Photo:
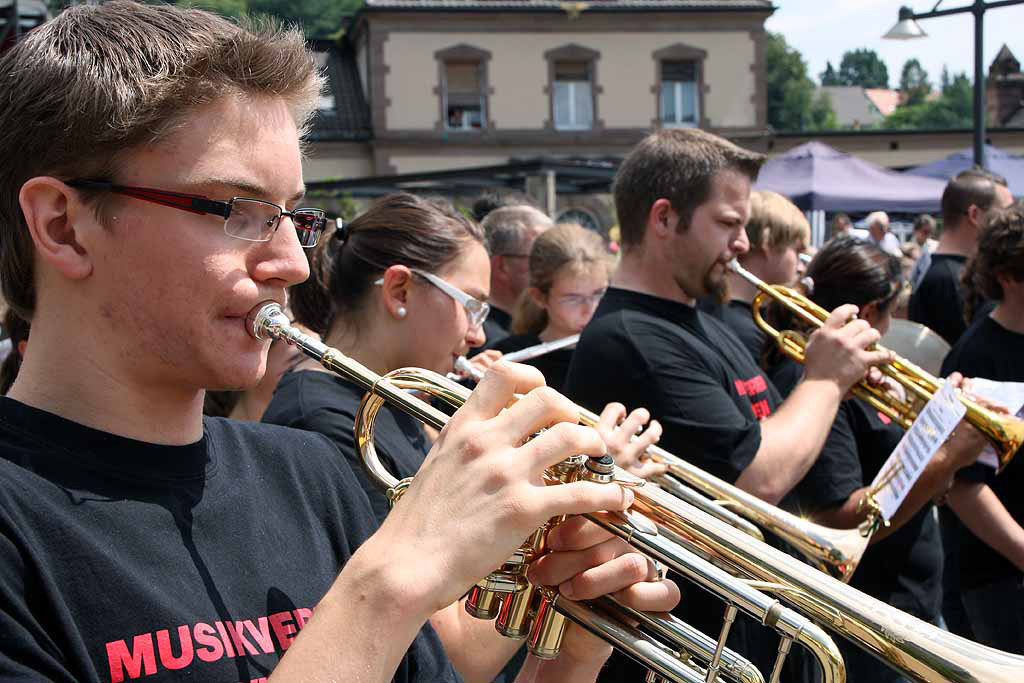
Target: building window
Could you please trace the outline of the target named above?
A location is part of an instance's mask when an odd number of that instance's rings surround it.
[[[450,130],[465,130],[480,129],[484,127],[485,115],[485,100],[482,75],[482,65],[478,62],[446,62],[444,72],[443,91],[445,118],[445,127]]]
[[[586,62],[560,61],[555,63],[554,105],[555,128],[560,130],[589,129],[593,127],[593,91],[590,64]]]
[[[435,89],[440,101],[440,119],[435,128],[452,131],[479,131],[488,127],[488,97],[494,91],[488,87],[487,65],[491,57],[491,52],[463,44],[435,52],[435,58],[438,62],[439,84]]]
[[[598,83],[597,62],[600,56],[600,52],[578,45],[570,44],[544,53],[549,72],[548,83],[544,90],[550,100],[550,117],[545,125],[548,129],[561,130],[600,130],[603,126],[598,114],[598,97],[603,91]]]
[[[708,124],[704,104],[704,96],[706,89],[704,79],[704,65],[707,54],[704,50],[682,44],[674,44],[656,51],[652,54],[655,64],[655,84],[652,88],[655,98],[657,118],[651,121],[653,125],[664,127],[700,127]]]
[[[697,127],[700,121],[697,68],[696,62],[690,60],[679,61],[661,62],[661,95],[660,114],[662,125],[666,127]]]

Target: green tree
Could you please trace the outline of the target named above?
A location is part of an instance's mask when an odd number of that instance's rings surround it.
[[[826,70],[819,74],[819,78],[822,86],[836,86],[840,85],[838,75],[830,61],[826,61]]]
[[[800,53],[788,45],[782,35],[775,33],[768,33],[765,53],[766,65],[767,116],[769,125],[778,130],[807,130],[836,128],[836,119],[829,99],[824,93],[816,96],[814,84],[807,74],[807,66]]]
[[[931,85],[927,73],[916,58],[906,61],[902,69],[899,88],[903,96],[903,103],[908,106],[913,106],[924,102],[931,92]],[[948,73],[943,75],[948,79]]]
[[[944,72],[942,93],[936,101],[925,101],[918,104],[900,106],[885,120],[884,127],[896,129],[933,129],[970,128],[973,124],[973,88],[970,79],[963,72],[950,78],[948,72]]]
[[[859,86],[866,88],[889,88],[889,78],[886,65],[873,50],[863,48],[844,53],[839,67],[836,85]]]
[[[301,26],[307,37],[318,38],[327,38],[336,36],[341,32],[343,18],[357,11],[363,5],[363,0],[249,0],[249,11],[271,15]]]

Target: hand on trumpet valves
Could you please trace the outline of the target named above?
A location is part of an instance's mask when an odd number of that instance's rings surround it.
[[[828,317],[809,337],[805,351],[805,378],[809,380],[825,380],[835,382],[843,394],[855,384],[864,379],[870,367],[886,364],[892,360],[892,352],[873,349],[880,336],[879,332],[864,320],[856,318],[858,307],[847,304],[836,308]]]
[[[664,580],[664,570],[658,563],[634,551],[626,543],[581,517],[573,517],[554,528],[548,535],[549,553],[534,561],[530,567],[528,577],[534,584],[557,586],[561,595],[574,600],[589,600],[604,595],[611,595],[624,604],[635,609],[650,612],[663,612],[672,609],[680,599],[679,588],[672,580]],[[580,629],[573,627],[568,630],[562,645],[562,655],[591,659],[609,654],[612,648]]]
[[[662,426],[656,421],[650,421],[650,412],[643,408],[636,409],[627,415],[625,407],[621,403],[613,402],[605,406],[596,427],[616,465],[639,477],[647,479],[664,474],[667,470],[667,465],[652,461],[645,452],[648,447],[658,442],[662,432]]]
[[[457,600],[470,586],[502,564],[525,539],[554,516],[608,510],[625,510],[632,502],[634,493],[617,485],[582,481],[557,485],[545,485],[544,470],[576,454],[598,457],[606,452],[597,430],[577,424],[578,408],[566,398],[543,386],[543,376],[533,367],[501,362],[491,369],[461,409],[449,421],[410,486],[371,541],[381,536],[391,541],[382,547],[401,584],[413,593],[410,608],[423,608],[428,615]],[[524,394],[523,399],[513,402],[516,394]]]

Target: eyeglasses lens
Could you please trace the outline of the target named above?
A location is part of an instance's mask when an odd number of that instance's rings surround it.
[[[228,235],[245,240],[254,241],[266,241],[270,239],[276,228],[281,213],[276,206],[264,202],[242,199],[235,199],[232,203],[230,216],[225,224],[225,231]]]

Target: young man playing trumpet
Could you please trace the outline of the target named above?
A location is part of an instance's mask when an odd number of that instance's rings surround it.
[[[309,274],[302,248],[315,244],[324,224],[323,212],[303,208],[299,137],[322,83],[300,34],[269,29],[252,32],[201,11],[118,2],[71,7],[0,58],[0,82],[17,95],[0,111],[0,231],[0,269],[4,298],[33,325],[21,372],[0,410],[0,678],[6,681],[170,681],[185,677],[198,681],[454,681],[460,679],[426,622],[509,556],[527,536],[552,516],[627,507],[633,497],[619,486],[581,483],[544,487],[541,470],[573,454],[599,455],[606,448],[596,432],[576,425],[576,411],[527,368],[500,363],[450,422],[407,493],[379,529],[352,471],[328,440],[306,432],[202,417],[203,390],[251,388],[265,371],[267,346],[248,335],[243,320],[266,299],[284,303],[284,290]],[[679,597],[672,582],[657,581],[646,560],[585,525],[572,523],[549,539],[556,551],[535,562],[530,576],[540,584],[570,586],[580,599],[611,592],[640,609],[669,610]],[[558,661],[528,663],[526,673],[537,681],[592,681],[611,648],[571,628]],[[444,647],[488,650],[492,642],[472,631]],[[506,410],[516,392],[527,396]]]

